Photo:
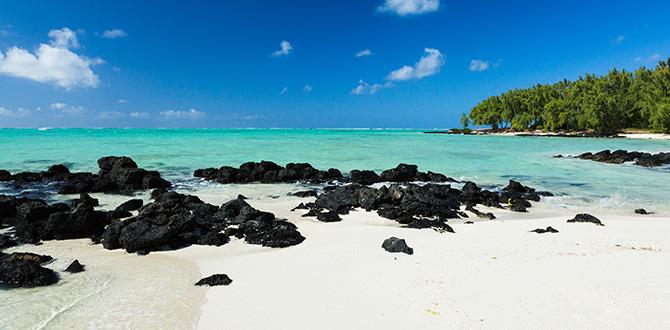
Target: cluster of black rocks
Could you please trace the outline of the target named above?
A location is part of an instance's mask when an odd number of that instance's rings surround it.
[[[230,166],[223,166],[219,168],[215,168],[199,169],[194,172],[194,176],[218,182],[223,184],[260,182],[265,183],[291,183],[299,181],[316,183],[320,183],[334,180],[338,180],[342,178],[342,173],[338,170],[332,168],[326,171],[317,170],[308,163],[290,163],[283,167],[273,162],[267,161],[249,162],[242,164],[238,169]]]
[[[8,233],[0,234],[0,249],[26,243],[36,244],[46,240],[89,238],[107,249],[124,249],[130,253],[146,254],[152,251],[181,248],[194,244],[219,246],[227,243],[233,236],[252,244],[280,248],[296,245],[305,240],[294,224],[277,218],[271,213],[258,210],[249,205],[242,196],[218,206],[205,203],[197,197],[166,190],[171,185],[157,172],[142,169],[129,157],[105,157],[98,160],[99,173],[72,173],[64,165],[54,165],[45,172],[25,172],[14,174],[0,170],[0,181],[11,181],[18,186],[39,182],[58,182],[61,193],[80,193],[79,198],[68,202],[50,204],[40,199],[0,195],[0,228],[14,227]],[[454,232],[446,220],[468,216],[460,207],[482,218],[495,219],[494,214],[481,212],[474,207],[481,205],[523,212],[542,196],[551,196],[513,181],[499,191],[482,189],[472,182],[464,182],[462,189],[453,189],[449,183],[457,181],[439,173],[418,171],[417,165],[402,164],[379,173],[367,170],[353,170],[346,177],[337,169],[322,171],[304,163],[291,163],[283,167],[271,162],[247,162],[238,168],[227,167],[197,170],[194,176],[223,183],[245,183],[254,182],[273,183],[284,182],[337,183],[326,186],[320,194],[315,190],[296,192],[295,197],[316,197],[314,202],[302,204],[296,208],[308,209],[307,215],[324,222],[341,221],[340,216],[358,208],[376,212],[409,228],[432,228],[441,232]],[[52,284],[59,279],[56,273],[42,266],[47,258],[24,253],[4,254],[0,253],[0,267],[5,275],[0,275],[0,282],[10,286],[31,286]],[[145,205],[141,199],[130,199],[111,211],[95,210],[99,203],[86,192],[126,193],[152,188],[151,202]],[[398,239],[384,244],[390,249],[412,254],[412,249]],[[227,276],[217,276],[201,283],[211,285],[230,283]],[[84,271],[84,266],[75,261],[67,268],[69,272]],[[388,181],[389,185],[369,186]],[[430,182],[421,185],[415,181]]]
[[[68,203],[61,203],[49,204],[45,201],[40,199],[20,198],[0,194],[0,228],[14,227],[14,236],[0,235],[0,248],[8,247],[21,243],[38,243],[43,240],[56,240],[86,238],[96,239],[100,237],[109,223],[114,219],[127,217],[133,215],[129,212],[120,210],[108,211],[100,211],[93,208],[98,205],[98,200],[93,198],[86,194],[81,194],[79,199],[72,200]]]
[[[646,167],[656,167],[668,164],[670,164],[670,152],[663,152],[654,154],[643,152],[620,150],[613,151],[607,150],[594,153],[589,152],[578,155],[577,158],[599,162],[615,164],[619,164],[631,162],[636,165]]]
[[[433,182],[455,182],[457,181],[442,174],[431,172],[419,172],[417,165],[400,164],[396,168],[383,171],[379,174],[370,170],[352,170],[348,176],[344,176],[341,171],[333,168],[326,171],[319,170],[307,163],[290,163],[283,167],[273,162],[268,161],[248,162],[243,164],[238,168],[227,166],[216,168],[197,169],[193,176],[225,184],[234,183],[249,183],[253,182],[270,183],[292,183],[297,182],[322,183],[332,181],[357,183],[363,185],[369,185],[381,182],[410,182],[414,181]]]
[[[530,201],[539,201],[542,195],[551,196],[549,192],[538,192],[515,181],[511,180],[508,185],[500,191],[491,191],[482,189],[472,182],[466,182],[461,190],[453,188],[448,184],[440,184],[430,183],[423,185],[410,183],[406,184],[393,184],[376,188],[358,184],[352,184],[326,187],[323,193],[317,196],[315,201],[298,205],[295,209],[306,209],[310,210],[303,216],[315,216],[319,221],[330,222],[341,221],[339,215],[348,214],[352,209],[360,208],[370,211],[375,210],[380,216],[393,220],[410,228],[431,228],[443,232],[453,232],[452,228],[447,224],[447,219],[469,217],[465,212],[460,211],[461,206],[465,205],[466,209],[481,217],[492,219],[496,218],[492,214],[479,211],[474,207],[478,204],[503,209],[502,203],[508,205],[510,210],[524,212],[531,206]]]
[[[23,186],[36,183],[55,182],[60,186],[59,193],[66,194],[99,192],[118,193],[126,193],[144,189],[167,188],[172,185],[160,176],[159,172],[142,169],[130,158],[110,156],[98,159],[99,172],[97,174],[88,172],[70,172],[67,166],[60,164],[51,166],[47,171],[39,172],[22,172],[14,174],[4,170],[0,170],[0,181],[11,181],[17,186]]]
[[[108,249],[122,248],[129,252],[137,252],[141,254],[163,249],[176,249],[194,244],[219,246],[228,242],[231,235],[243,239],[248,243],[280,248],[299,244],[305,239],[299,232],[294,224],[283,220],[276,219],[273,213],[260,211],[250,206],[241,196],[218,207],[201,201],[198,197],[160,190],[152,192],[154,202],[141,207],[138,216],[123,220],[113,220],[103,233],[101,239],[103,246]]]

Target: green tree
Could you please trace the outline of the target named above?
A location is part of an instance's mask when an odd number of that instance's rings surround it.
[[[468,117],[469,116],[464,113],[462,113],[460,120],[462,127],[464,130],[468,129],[470,121]]]

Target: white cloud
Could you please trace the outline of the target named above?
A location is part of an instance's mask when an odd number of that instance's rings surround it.
[[[52,103],[50,104],[50,108],[53,110],[60,110],[64,109],[67,105],[63,103],[57,102],[56,103]]]
[[[480,72],[485,71],[491,68],[491,62],[479,59],[472,59],[469,65],[469,70],[475,72]]]
[[[51,103],[49,106],[50,109],[65,114],[71,115],[83,113],[86,109],[84,107],[80,106],[74,106],[59,102],[54,102],[56,103]]]
[[[283,95],[287,93],[288,89],[287,86],[284,86],[281,90],[279,94],[279,95]]]
[[[61,29],[56,29],[49,31],[48,36],[50,39],[50,44],[55,47],[60,48],[67,48],[65,49],[74,48],[79,48],[79,43],[77,38],[76,33],[68,28],[63,28]]]
[[[413,15],[418,14],[422,14],[437,11],[439,8],[439,0],[385,0],[377,9],[378,12],[387,12],[394,13],[400,16]]]
[[[124,104],[128,102],[126,99],[119,99],[118,98],[117,103],[122,104]]]
[[[355,54],[355,57],[359,58],[360,57],[365,57],[373,55],[372,51],[369,49],[365,49],[360,51]]]
[[[29,115],[30,115],[30,111],[22,108],[18,108],[20,109],[14,111],[7,109],[3,107],[0,107],[0,117],[25,117]]]
[[[388,88],[393,87],[393,84],[389,82],[383,85],[378,83],[375,83],[371,85],[363,80],[359,80],[358,84],[350,93],[353,95],[363,95],[367,94],[369,95],[373,95],[378,92],[384,88]]]
[[[75,34],[71,29],[64,28],[59,30],[53,30],[49,31],[50,44],[41,44],[34,53],[22,48],[12,47],[4,54],[0,50],[0,74],[28,79],[44,83],[49,83],[69,90],[78,87],[98,87],[100,78],[91,70],[92,66],[104,63],[102,59],[96,58],[90,59],[72,52],[69,48],[75,48],[79,45]]]
[[[122,113],[117,111],[104,111],[99,113],[99,117],[102,119],[113,119],[121,117],[125,114]]]
[[[393,81],[402,81],[414,79],[418,80],[438,73],[441,67],[444,63],[444,55],[439,50],[430,48],[425,48],[425,53],[414,66],[408,66],[406,65],[398,69],[391,72],[386,79]]]
[[[274,57],[284,56],[290,54],[293,48],[290,42],[289,42],[285,40],[280,42],[280,49],[275,51],[271,53],[271,56]]]
[[[177,110],[170,110],[158,113],[162,116],[162,117],[171,119],[175,119],[179,118],[184,119],[192,119],[201,118],[205,116],[205,113],[198,111],[195,109],[190,109],[185,111]]]
[[[124,30],[120,29],[113,29],[109,30],[105,30],[101,35],[103,38],[112,39],[122,38],[127,36],[127,34]]]
[[[146,112],[133,112],[129,114],[131,115],[130,116],[134,118],[148,118],[149,116],[150,115]]]
[[[311,85],[307,84],[303,87],[303,91],[307,93],[310,93],[313,89],[313,87]]]

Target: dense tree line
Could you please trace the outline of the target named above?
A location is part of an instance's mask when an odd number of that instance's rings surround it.
[[[610,135],[625,129],[642,129],[663,132],[670,132],[670,58],[666,61],[661,61],[653,70],[642,66],[633,73],[614,69],[604,76],[587,75],[575,81],[566,80],[553,84],[544,85],[540,84],[530,88],[511,90],[502,94],[488,98],[478,104],[471,110],[469,116],[474,125],[488,125],[495,129],[508,128],[521,131],[537,129],[551,132],[564,131],[590,131],[600,135]]]

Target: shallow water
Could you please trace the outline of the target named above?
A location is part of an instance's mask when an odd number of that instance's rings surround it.
[[[670,171],[666,169],[648,169],[630,165],[613,165],[573,159],[551,158],[557,154],[575,154],[606,149],[623,149],[656,152],[670,150],[670,141],[620,139],[565,138],[488,136],[431,135],[412,130],[323,130],[301,129],[164,129],[0,129],[0,168],[12,171],[43,170],[54,163],[62,163],[77,171],[97,171],[96,159],[109,155],[126,155],[132,157],[142,167],[158,170],[169,179],[185,186],[194,184],[192,173],[196,168],[238,165],[247,161],[271,160],[283,165],[288,162],[308,162],[319,168],[335,167],[345,171],[357,168],[380,170],[392,167],[401,162],[418,164],[420,169],[441,172],[458,179],[468,179],[484,185],[503,185],[510,179],[519,180],[526,184],[562,195],[549,202],[564,206],[585,205],[596,206],[605,209],[629,209],[639,207],[654,209],[670,209],[670,194],[664,193],[670,185]]]
[[[193,285],[201,276],[196,264],[156,252],[142,257],[121,250],[111,251],[105,250],[99,245],[92,245],[88,239],[80,240],[50,241],[38,246],[28,245],[12,248],[8,252],[20,251],[51,255],[55,261],[45,266],[59,272],[60,282],[47,287],[24,289],[0,290],[0,329],[53,329],[76,328],[102,329],[106,328],[141,329],[182,329],[194,327],[204,300],[205,289]],[[86,272],[74,274],[62,272],[76,258],[86,267]]]

